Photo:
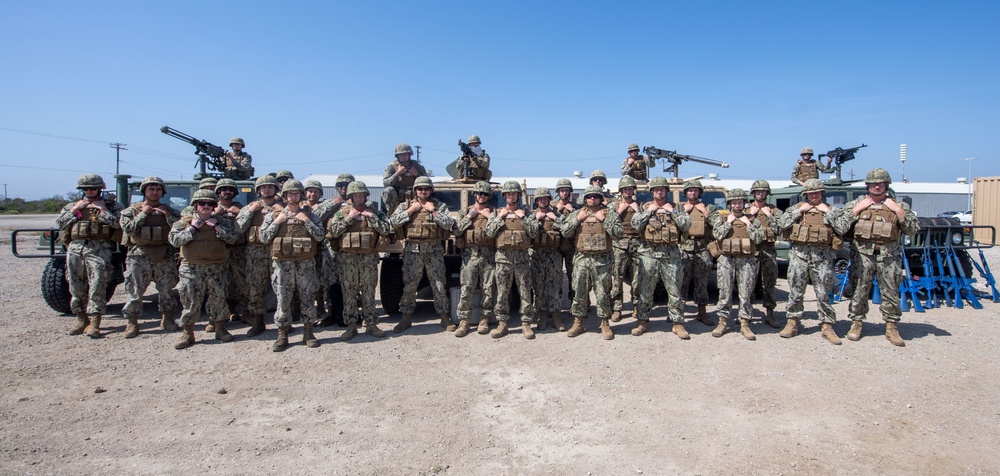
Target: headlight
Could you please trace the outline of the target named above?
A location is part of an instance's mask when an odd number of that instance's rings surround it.
[[[953,245],[961,245],[963,242],[963,238],[962,233],[953,233],[951,242],[952,241]]]
[[[909,235],[905,235],[903,238],[903,245],[906,246],[910,246],[912,242],[912,237]]]

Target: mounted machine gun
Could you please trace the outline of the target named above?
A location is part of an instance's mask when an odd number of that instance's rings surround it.
[[[674,181],[679,181],[679,165],[684,161],[690,161],[726,168],[730,167],[728,163],[706,158],[682,154],[679,154],[675,151],[670,151],[657,148],[653,146],[646,146],[643,150],[646,155],[653,159],[663,159],[671,164],[670,166],[665,166],[663,172],[673,172],[673,177]]]

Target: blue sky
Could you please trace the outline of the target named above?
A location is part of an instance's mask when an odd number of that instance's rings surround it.
[[[616,177],[628,143],[635,142],[728,162],[729,170],[685,162],[680,176],[718,173],[724,178],[787,179],[801,146],[824,150],[868,144],[846,168],[861,176],[872,167],[884,167],[900,179],[899,144],[908,144],[907,177],[915,181],[952,181],[967,174],[971,156],[973,176],[1000,176],[995,144],[1000,93],[997,83],[1000,53],[1000,2],[792,2],[282,2],[41,2],[6,2],[0,9],[0,179],[12,197],[37,198],[70,192],[81,172],[98,172],[110,181],[116,166],[111,142],[125,143],[121,172],[176,179],[194,174],[193,148],[158,131],[164,124],[225,147],[232,135],[243,136],[259,173],[287,168],[300,177],[315,173],[380,173],[399,141],[422,146],[421,160],[439,176],[458,153],[456,141],[478,133],[498,175],[559,176],[601,168]]]

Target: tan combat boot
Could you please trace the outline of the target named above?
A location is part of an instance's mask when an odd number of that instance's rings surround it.
[[[408,329],[412,326],[412,316],[409,314],[403,314],[400,321],[393,329],[393,333],[401,333]]]
[[[89,326],[90,322],[88,317],[85,312],[77,313],[77,319],[76,323],[69,331],[69,335],[79,335],[83,334],[84,330]]]
[[[622,314],[620,310],[614,310],[611,315],[610,318],[611,322],[620,322],[622,319]]]
[[[676,322],[673,324],[672,331],[673,333],[683,340],[690,340],[690,335],[684,326],[683,322]]]
[[[488,334],[490,330],[489,327],[489,318],[481,315],[480,320],[479,318],[477,329],[477,333],[483,335]]]
[[[852,341],[856,341],[860,340],[862,336],[863,324],[861,320],[854,320],[848,333],[846,337]]]
[[[129,317],[124,333],[124,338],[129,339],[137,337],[139,333],[138,322],[136,317]]]
[[[699,304],[696,319],[707,326],[715,326],[716,324],[711,321],[707,314],[706,305],[702,304]]]
[[[569,329],[567,335],[572,338],[577,336],[585,332],[585,330],[582,317],[578,317],[574,316],[574,321],[572,325]]]
[[[194,327],[194,323],[183,325],[181,340],[175,344],[174,348],[179,350],[187,348],[191,346],[195,343]]]
[[[711,333],[713,337],[721,337],[728,332],[727,319],[721,317],[718,319],[718,323]]]
[[[215,328],[214,332],[216,340],[223,342],[230,342],[234,340],[234,337],[227,331],[226,326],[226,320],[220,320],[215,322]]]
[[[548,325],[548,318],[549,318],[548,314],[544,312],[540,312],[538,315],[538,320],[537,327],[538,331],[543,331],[547,329]]]
[[[530,323],[523,322],[521,326],[522,330],[522,334],[524,338],[530,340],[535,338],[535,334],[531,327]]]
[[[345,342],[352,340],[357,334],[357,326],[356,321],[352,320],[347,322],[345,330],[340,337],[340,341],[341,340]]]
[[[821,334],[824,339],[828,340],[831,344],[838,345],[842,344],[841,340],[833,328],[832,324],[823,322],[821,325]]]
[[[378,338],[383,338],[386,336],[385,332],[380,329],[377,324],[376,320],[371,320],[365,327],[365,334]]]
[[[284,351],[287,347],[288,343],[288,334],[291,326],[284,326],[282,327],[278,327],[278,335],[276,340],[272,345],[272,352],[280,352]]]
[[[756,337],[750,328],[749,323],[749,319],[744,318],[740,318],[740,332],[746,340],[755,341]]]
[[[552,324],[553,322],[553,328],[560,332],[565,332],[567,329],[561,319],[561,315],[560,311],[553,311],[551,314]]]
[[[98,314],[91,317],[89,326],[85,329],[84,333],[88,336],[92,338],[98,338],[102,336],[100,330],[100,326],[102,318],[101,314]]]
[[[774,317],[774,310],[769,308],[765,310],[765,317],[764,321],[767,326],[777,329],[781,327]]]
[[[464,337],[469,333],[470,329],[469,318],[461,319],[459,325],[454,334],[457,337]]]
[[[255,314],[252,318],[252,324],[246,335],[249,337],[253,337],[258,335],[262,333],[265,329],[265,327],[262,314]]]
[[[505,320],[500,320],[496,329],[495,329],[489,334],[493,338],[500,338],[506,336],[508,333],[508,322]]]
[[[161,313],[161,317],[160,326],[164,331],[173,332],[180,330],[180,328],[177,324],[173,317],[173,312],[166,311]]]
[[[216,323],[213,321],[208,321],[208,322],[205,327],[205,332],[208,333],[214,333],[216,330]]]
[[[785,326],[779,334],[780,337],[785,338],[790,338],[799,335],[799,319],[793,318],[787,318]]]
[[[901,337],[898,332],[898,323],[895,321],[886,321],[886,339],[890,341],[891,344],[895,346],[904,347],[905,343]]]
[[[308,348],[316,348],[320,346],[318,339],[314,336],[313,329],[314,324],[307,320],[304,323],[303,337],[303,341]]]
[[[631,331],[631,335],[636,336],[640,336],[644,334],[648,331],[648,320],[642,319],[637,321],[636,325]]]
[[[610,329],[610,324],[609,319],[602,319],[600,328],[601,330],[601,334],[604,340],[614,340],[614,334],[611,328]]]
[[[457,327],[450,319],[450,315],[446,314],[440,314],[439,317],[441,322],[440,323],[441,327],[445,328],[446,332],[454,332]]]

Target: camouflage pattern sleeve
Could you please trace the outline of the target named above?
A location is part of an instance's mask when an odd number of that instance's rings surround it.
[[[621,168],[621,173],[623,177],[626,176],[630,176],[631,174],[631,167],[628,162],[628,158],[626,158],[623,162]]]
[[[828,162],[826,166],[822,160],[817,160],[816,162],[818,171],[824,173],[831,173],[835,172],[835,168],[832,164],[832,162]]]
[[[905,235],[911,235],[920,231],[919,223],[914,212],[907,207],[903,206],[904,214],[904,220],[900,223],[901,229],[901,233]],[[898,202],[902,206],[905,202]]]
[[[168,235],[168,240],[171,245],[177,249],[193,240],[193,233],[190,226],[183,221],[177,221],[172,227]]]
[[[56,227],[61,229],[74,222],[77,221],[77,217],[75,215],[71,210],[76,202],[70,202],[64,206],[62,210],[56,220]]]
[[[485,227],[484,232],[488,237],[495,238],[504,224],[504,220],[500,218],[499,213],[494,213],[487,221]]]
[[[383,177],[383,187],[393,187],[400,180],[400,176],[396,174],[396,168],[399,164],[397,160],[395,160],[388,164],[384,172]]]
[[[689,230],[691,223],[690,215],[684,210],[683,206],[674,206],[674,211],[670,213],[673,220],[678,229],[681,233],[685,233]]]
[[[648,224],[651,214],[648,209],[649,202],[641,204],[639,212],[635,213],[630,224],[639,234],[642,234],[646,225]]]
[[[620,215],[614,210],[606,207],[606,217],[603,223],[607,234],[613,239],[620,239],[625,231],[621,221]]]
[[[433,221],[445,230],[452,231],[455,227],[455,220],[451,216],[447,205],[443,202],[437,201],[437,209],[433,216]]]
[[[236,227],[242,234],[248,231],[252,221],[253,214],[250,210],[248,206],[241,208],[241,209],[236,218]]]
[[[722,212],[718,211],[714,211],[709,214],[708,219],[712,230],[713,238],[716,240],[723,240],[733,227],[727,220]]]
[[[233,244],[239,239],[239,233],[233,221],[227,218],[215,215],[214,217],[219,221],[216,227],[216,236],[228,244]]]
[[[579,221],[577,215],[578,212],[574,211],[565,215],[561,219],[561,224],[560,231],[563,237],[570,238],[574,237],[579,226]]]
[[[459,213],[459,218],[456,222],[455,228],[453,230],[455,234],[460,234],[467,230],[472,224],[472,220],[468,216],[468,207],[461,209]]]
[[[537,237],[540,226],[540,222],[535,218],[534,214],[523,208],[521,209],[525,211],[525,216],[522,220],[522,223],[528,235],[533,239]]]
[[[489,169],[490,164],[491,160],[489,155],[483,150],[483,155],[479,157],[472,157],[472,161],[476,163],[478,168]]]
[[[122,211],[119,222],[122,232],[128,235],[135,233],[141,226],[146,221],[147,215],[134,207],[130,206]]]
[[[374,216],[367,218],[370,226],[377,231],[380,235],[385,236],[389,235],[392,231],[390,223],[386,215],[381,211],[378,208],[375,203],[369,202],[366,205],[372,210],[374,211]]]
[[[798,221],[801,216],[801,213],[796,205],[792,205],[787,208],[785,212],[781,214],[777,221],[777,227],[779,232],[789,229]]]
[[[802,181],[798,177],[801,163],[799,160],[795,165],[791,174],[791,180],[794,185],[802,185]]]
[[[834,220],[830,222],[834,227],[836,232],[837,228],[849,231],[853,225],[857,222],[858,216],[854,214],[853,209],[864,197],[862,196],[851,201],[845,204],[840,214],[834,217]]]
[[[751,224],[747,228],[750,238],[753,243],[758,244],[762,242],[765,236],[764,229],[761,223],[756,219],[752,219]]]
[[[398,229],[411,220],[407,210],[410,204],[406,202],[399,204],[394,212],[389,217],[390,226],[394,229]]]
[[[267,213],[264,218],[259,230],[259,237],[262,243],[266,244],[270,244],[273,240],[278,232],[279,226],[274,224],[275,214],[273,213]]]
[[[123,210],[123,207],[116,200],[109,205],[106,201],[105,203],[107,210],[98,217],[98,220],[107,224],[116,229],[121,229],[120,220],[120,216]]]
[[[774,207],[770,207],[771,211],[771,216],[766,220],[767,222],[765,226],[769,227],[776,235],[779,234],[779,230],[778,223],[782,215],[782,211]]]
[[[327,231],[331,237],[339,237],[345,232],[351,223],[352,219],[347,215],[342,213],[342,208],[336,212],[327,225]]]
[[[304,222],[304,224],[308,232],[317,243],[321,243],[325,238],[325,232],[318,216],[311,211],[307,210],[305,212],[310,221]]]

